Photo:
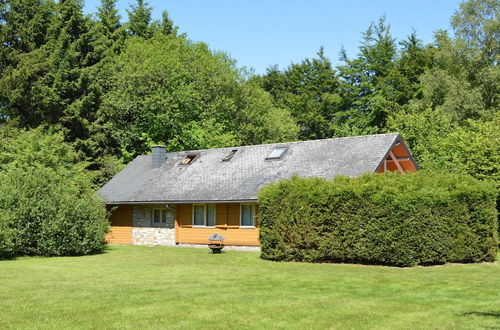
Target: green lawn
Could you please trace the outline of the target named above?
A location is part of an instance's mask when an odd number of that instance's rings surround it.
[[[8,261],[0,261],[0,328],[186,328],[190,329],[271,328],[301,329],[348,328],[500,328],[500,264],[482,264],[452,265],[406,269],[376,266],[329,264],[279,263],[260,260],[258,253],[233,251],[220,255],[209,255],[206,250],[197,248],[111,246],[105,254],[91,256],[50,258],[24,257]]]

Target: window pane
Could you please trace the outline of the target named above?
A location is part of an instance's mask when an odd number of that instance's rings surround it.
[[[166,223],[166,218],[167,214],[166,210],[162,210],[162,217],[161,221],[162,223]]]
[[[207,205],[207,226],[215,226],[215,205],[211,204]]]
[[[241,210],[241,225],[244,226],[254,226],[253,219],[253,206],[251,205],[242,205]]]
[[[203,226],[204,224],[204,217],[205,209],[204,205],[195,205],[194,208],[194,223],[192,224],[199,226]]]
[[[153,215],[154,223],[160,223],[160,210],[156,209],[152,212],[154,212],[154,217]]]
[[[275,147],[272,152],[268,155],[267,159],[272,159],[279,158],[284,154],[287,149],[287,147]]]

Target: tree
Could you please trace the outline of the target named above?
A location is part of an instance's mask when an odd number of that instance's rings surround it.
[[[131,35],[140,37],[147,38],[151,36],[151,32],[150,28],[152,7],[151,9],[148,2],[144,2],[144,0],[136,0],[136,4],[132,5],[130,10],[127,10],[129,18],[129,22],[128,23],[129,27],[129,31]]]
[[[276,107],[289,109],[299,126],[299,133],[300,139],[314,139],[331,137],[332,132],[330,128],[330,123],[335,114],[338,109],[339,98],[338,91],[339,82],[330,60],[325,56],[323,48],[320,48],[316,58],[304,60],[300,63],[290,65],[287,69],[281,71],[276,67],[270,67],[260,81],[261,86],[273,96],[274,102]]]
[[[461,3],[459,8],[452,17],[451,22],[457,36],[465,41],[473,48],[484,53],[486,57],[494,61],[498,64],[498,57],[500,54],[500,2],[497,0],[469,0]]]
[[[90,33],[91,38],[90,45],[92,49],[92,56],[88,58],[85,64],[90,65],[96,64],[108,56],[112,56],[120,51],[126,37],[126,32],[120,21],[120,16],[115,6],[116,0],[101,0],[101,5],[98,9],[97,16],[97,21],[91,26]]]
[[[162,11],[162,17],[160,26],[159,30],[165,35],[173,34],[175,36],[177,35],[178,27],[174,25],[174,24],[173,20],[169,17],[169,15],[167,11]]]
[[[211,52],[205,44],[191,42],[185,38],[171,35],[156,34],[152,39],[133,38],[128,40],[122,53],[110,66],[109,71],[113,73],[106,88],[109,92],[104,97],[100,113],[104,118],[106,127],[113,135],[127,161],[133,156],[149,151],[151,143],[164,143],[171,151],[234,145],[241,143],[259,143],[276,139],[293,138],[295,132],[293,122],[286,118],[287,112],[283,112],[283,120],[277,123],[269,122],[267,117],[270,113],[272,105],[267,94],[261,91],[254,85],[242,85],[241,78],[225,54]]]
[[[339,67],[341,82],[342,112],[340,112],[336,119],[338,127],[345,123],[352,127],[356,127],[358,131],[365,133],[374,133],[384,131],[389,113],[399,111],[395,89],[401,77],[395,68],[397,50],[395,41],[390,34],[390,26],[385,23],[385,17],[381,17],[377,24],[372,23],[364,34],[358,56],[350,61],[344,51],[340,55],[345,64]]]

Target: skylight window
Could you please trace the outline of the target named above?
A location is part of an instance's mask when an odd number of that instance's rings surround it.
[[[284,154],[287,151],[288,147],[275,147],[271,153],[265,158],[268,159],[280,159]]]
[[[182,165],[188,165],[192,163],[193,161],[197,156],[197,154],[188,154],[181,162]]]
[[[234,149],[230,151],[222,160],[222,161],[226,162],[232,159],[237,152],[238,150],[236,149]]]

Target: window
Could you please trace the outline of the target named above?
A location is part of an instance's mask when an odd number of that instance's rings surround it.
[[[216,218],[215,213],[215,204],[193,204],[193,226],[197,226],[214,227]]]
[[[153,209],[152,218],[153,216],[153,224],[166,224],[167,220],[167,210],[165,209]]]
[[[234,149],[221,160],[224,162],[226,162],[232,159],[235,154],[236,154],[238,150],[236,149]]]
[[[284,154],[287,150],[289,148],[285,147],[275,147],[271,153],[265,158],[268,159],[280,159]]]
[[[241,204],[240,213],[240,226],[243,227],[255,227],[255,205],[253,204]]]
[[[187,165],[191,164],[194,159],[199,155],[197,154],[188,154],[181,162],[182,165]]]

